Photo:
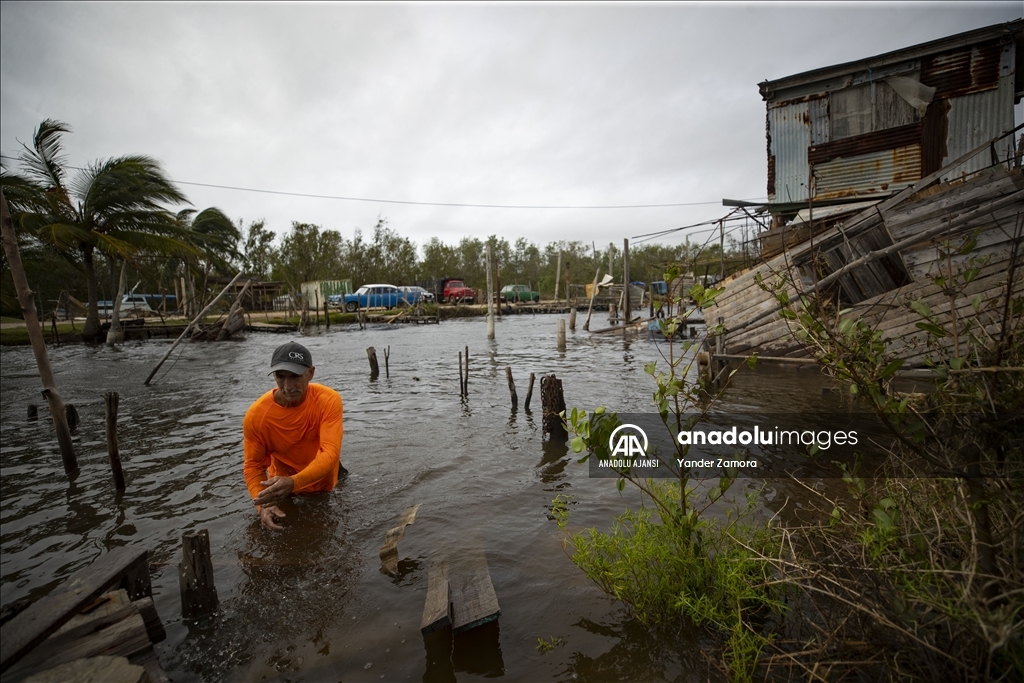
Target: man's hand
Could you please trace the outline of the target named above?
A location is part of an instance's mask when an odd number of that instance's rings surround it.
[[[283,527],[277,524],[276,519],[286,517],[284,512],[279,509],[276,505],[268,505],[260,508],[259,513],[260,521],[263,527],[272,530],[283,530]]]
[[[289,477],[275,476],[261,483],[261,485],[267,487],[257,495],[253,501],[256,506],[276,506],[288,498],[291,494],[294,487],[293,479]]]

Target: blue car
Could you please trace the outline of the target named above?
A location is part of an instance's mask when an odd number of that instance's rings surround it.
[[[344,307],[347,312],[354,312],[362,308],[382,308],[391,309],[397,307],[400,300],[404,302],[402,294],[397,287],[387,284],[368,284],[357,289],[355,293],[344,295]]]

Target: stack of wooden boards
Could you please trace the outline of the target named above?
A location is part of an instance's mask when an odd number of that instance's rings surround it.
[[[147,551],[136,548],[119,548],[108,553],[14,617],[0,628],[0,669],[4,683],[30,682],[85,681],[128,683],[164,683],[168,680],[153,652],[153,644],[164,639],[166,635],[153,603]]]

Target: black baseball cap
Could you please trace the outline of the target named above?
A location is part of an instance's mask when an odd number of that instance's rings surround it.
[[[305,347],[295,342],[288,342],[278,347],[274,352],[272,358],[272,366],[269,374],[282,370],[299,375],[303,374],[313,365],[310,351]]]

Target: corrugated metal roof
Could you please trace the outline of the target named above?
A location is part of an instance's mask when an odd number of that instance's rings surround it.
[[[816,189],[815,200],[824,200],[891,192],[905,188],[921,178],[921,148],[919,143],[907,146],[845,158],[841,158],[815,166]]]

